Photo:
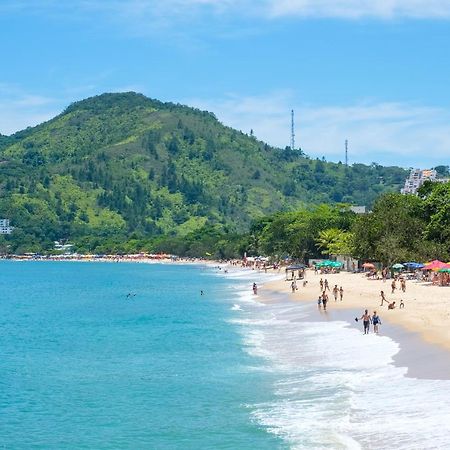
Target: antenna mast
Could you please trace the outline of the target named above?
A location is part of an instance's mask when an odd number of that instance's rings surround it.
[[[348,141],[346,138],[345,143],[345,166],[348,166]]]
[[[290,144],[291,150],[294,150],[295,148],[295,137],[294,120],[294,110],[291,110],[291,146]]]

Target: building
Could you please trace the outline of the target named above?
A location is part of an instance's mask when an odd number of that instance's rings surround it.
[[[57,251],[61,251],[65,253],[70,253],[74,245],[73,244],[65,243],[65,244],[61,241],[54,241],[54,249]]]
[[[0,234],[4,235],[7,234],[11,234],[14,228],[10,226],[10,220],[8,219],[0,219]]]
[[[356,214],[365,214],[367,211],[366,206],[351,206],[350,209],[350,211],[354,212]]]
[[[402,194],[417,194],[417,190],[422,186],[424,182],[428,180],[431,181],[441,181],[437,179],[437,175],[436,170],[432,169],[420,170],[422,169],[412,169],[409,176],[405,181],[404,187],[401,191]]]

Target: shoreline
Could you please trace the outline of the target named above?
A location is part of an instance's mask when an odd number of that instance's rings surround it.
[[[380,280],[368,280],[360,274],[345,273],[316,275],[308,270],[305,279],[309,283],[303,288],[303,280],[298,281],[298,291],[291,293],[290,282],[283,280],[269,281],[263,284],[259,298],[264,303],[271,303],[281,299],[296,302],[308,303],[311,307],[310,320],[315,321],[345,321],[349,327],[360,329],[363,339],[362,323],[354,320],[367,308],[371,314],[375,309],[381,317],[380,336],[385,336],[399,344],[399,352],[394,356],[392,365],[407,368],[406,377],[422,379],[450,380],[450,333],[446,328],[446,323],[441,317],[442,325],[431,329],[427,326],[433,319],[437,320],[443,314],[448,314],[450,307],[450,289],[412,282],[408,282],[406,293],[390,295],[390,281],[385,283]],[[314,313],[317,308],[317,298],[320,292],[319,283],[320,278],[327,278],[332,289],[335,284],[344,288],[344,297],[342,302],[335,302],[332,293],[329,293],[329,300],[326,314],[321,308],[320,313]],[[404,309],[388,310],[386,304],[380,308],[379,291],[384,287],[389,288],[384,290],[388,300],[403,298],[405,305]],[[445,294],[438,297],[429,296],[431,291]],[[443,312],[438,308],[445,303]],[[374,334],[371,326],[370,333]]]
[[[231,271],[244,270],[262,277],[256,301],[264,303],[276,302],[280,299],[296,302],[309,303],[311,307],[311,321],[344,321],[351,327],[357,328],[362,331],[362,324],[354,322],[354,317],[359,317],[364,309],[369,309],[370,314],[376,309],[383,323],[380,329],[380,336],[386,336],[399,344],[401,350],[394,356],[393,364],[399,367],[407,367],[407,377],[430,379],[450,379],[450,331],[446,326],[446,320],[450,318],[450,288],[429,285],[412,281],[407,281],[407,293],[390,294],[390,280],[384,283],[380,280],[369,280],[363,274],[344,272],[333,274],[316,274],[311,270],[307,270],[305,274],[306,288],[303,284],[303,280],[298,280],[298,292],[291,293],[290,282],[286,281],[282,271],[270,269],[266,271],[233,265],[228,262],[196,258],[163,258],[159,259],[119,257],[115,259],[109,258],[75,259],[22,259],[4,258],[3,261],[13,261],[26,262],[30,261],[120,263],[168,264],[183,265],[201,265],[205,267],[220,267]],[[329,298],[326,318],[323,314],[314,315],[317,305],[317,298],[320,293],[319,282],[321,278],[328,279],[331,290],[335,284],[344,288],[344,300],[335,302],[332,293],[328,292]],[[405,309],[387,310],[387,306],[379,307],[379,291],[384,289],[388,301],[404,299]],[[439,325],[432,327],[428,326],[437,319]]]
[[[414,281],[407,281],[407,288],[405,293],[399,292],[391,293],[390,281],[370,280],[363,275],[344,272],[336,274],[316,275],[311,271],[307,271],[306,281],[308,281],[306,288],[302,286],[302,279],[298,284],[298,292],[291,293],[287,282],[283,280],[266,283],[265,290],[279,292],[288,296],[293,301],[303,301],[316,302],[320,294],[319,279],[328,279],[331,290],[334,285],[343,286],[344,292],[343,300],[335,302],[331,291],[329,291],[328,310],[341,309],[357,309],[361,313],[367,308],[371,314],[375,309],[383,320],[402,327],[411,332],[419,334],[426,342],[436,344],[450,352],[450,329],[447,323],[450,319],[450,288],[430,285],[429,283],[418,283]],[[380,290],[384,290],[388,302],[395,301],[398,306],[403,299],[405,305],[404,309],[396,308],[388,311],[387,305],[380,306]]]

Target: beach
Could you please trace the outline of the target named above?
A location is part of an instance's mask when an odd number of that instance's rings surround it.
[[[320,291],[319,279],[328,280],[330,291],[327,291],[329,298],[327,307],[328,311],[351,309],[358,313],[359,318],[366,308],[371,315],[375,309],[383,321],[401,327],[410,332],[417,333],[425,342],[437,345],[450,352],[450,329],[448,325],[450,318],[450,287],[444,287],[408,280],[406,284],[406,292],[402,292],[398,281],[395,293],[391,294],[391,280],[385,281],[367,278],[365,274],[344,272],[332,274],[316,274],[311,270],[307,270],[305,280],[296,281],[298,289],[295,293],[291,293],[290,282],[283,279],[269,282],[264,285],[263,301],[269,301],[271,293],[282,293],[293,301],[317,302]],[[344,289],[343,301],[335,301],[332,291],[335,285]],[[390,303],[395,301],[396,307],[392,310],[388,310],[387,302],[381,307],[380,291],[384,291],[386,300]],[[398,308],[403,299],[404,308]],[[383,334],[383,324],[380,328],[380,333]],[[305,287],[303,281],[308,281]]]

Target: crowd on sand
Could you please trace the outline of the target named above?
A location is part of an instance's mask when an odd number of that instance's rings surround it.
[[[355,319],[363,324],[363,330],[366,334],[373,329],[373,333],[378,333],[382,322],[379,315],[378,310],[385,310],[386,319],[407,328],[412,331],[419,331],[428,341],[438,343],[450,348],[450,338],[447,327],[436,324],[435,318],[441,313],[450,320],[449,300],[450,296],[450,291],[443,287],[444,283],[434,281],[438,276],[440,281],[449,275],[443,274],[424,273],[419,279],[418,274],[403,272],[396,273],[388,269],[377,271],[338,271],[315,270],[311,267],[293,275],[287,271],[285,280],[269,281],[264,284],[262,293],[270,291],[286,292],[286,284],[295,300],[311,301],[315,297],[318,308],[323,312],[332,309],[357,309],[362,308],[362,314]],[[252,264],[251,269],[267,272],[267,265],[262,264],[258,265]],[[279,273],[286,268],[283,265],[269,268],[271,273]],[[260,292],[255,284],[252,289],[255,294]],[[314,294],[317,288],[321,289],[318,296]],[[402,310],[408,311],[406,315]],[[431,323],[435,324],[430,328]]]

